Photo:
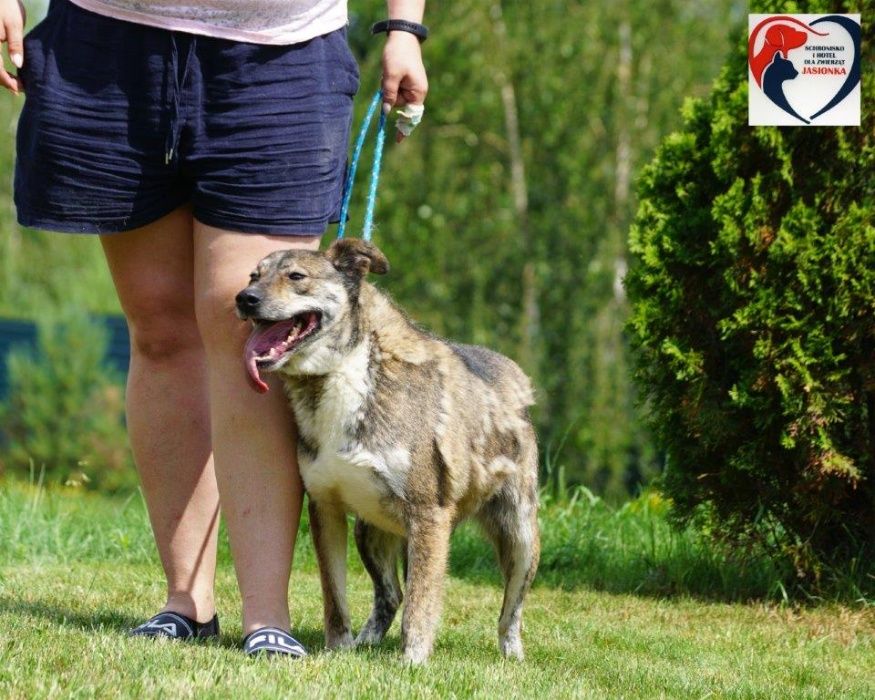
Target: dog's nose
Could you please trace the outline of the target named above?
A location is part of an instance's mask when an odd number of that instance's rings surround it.
[[[247,288],[238,293],[235,299],[238,310],[244,313],[254,311],[258,306],[262,299],[259,293],[251,288]]]

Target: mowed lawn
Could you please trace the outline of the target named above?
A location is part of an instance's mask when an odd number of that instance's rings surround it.
[[[332,653],[323,651],[318,577],[307,538],[300,539],[291,586],[294,631],[312,653],[305,661],[247,659],[240,651],[239,600],[227,551],[222,547],[217,594],[223,629],[221,643],[193,645],[126,638],[125,632],[161,606],[163,589],[140,498],[125,501],[0,484],[0,697],[262,697],[417,698],[421,697],[740,698],[875,698],[875,616],[866,604],[793,606],[770,602],[724,602],[699,595],[610,590],[608,582],[587,583],[585,577],[564,577],[549,568],[526,605],[524,637],[528,659],[521,663],[501,660],[497,650],[495,625],[502,596],[496,575],[490,576],[487,553],[467,531],[460,535],[446,597],[445,611],[433,659],[423,668],[410,668],[400,660],[398,621],[381,648]],[[354,627],[362,624],[369,610],[370,586],[355,558],[351,556],[350,595]],[[589,519],[592,537],[607,549],[619,546],[603,533],[607,521]],[[545,536],[547,563],[574,560],[554,557],[550,549],[561,545]],[[655,556],[652,542],[642,545],[641,557]],[[545,509],[544,528],[550,527],[553,515]],[[634,547],[626,546],[626,556],[636,556]]]

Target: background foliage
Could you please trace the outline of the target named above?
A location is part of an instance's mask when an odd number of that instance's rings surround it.
[[[635,261],[628,279],[639,385],[646,388],[653,426],[669,457],[661,483],[683,519],[699,515],[723,536],[774,544],[791,555],[801,574],[817,576],[823,562],[867,562],[875,547],[875,215],[875,113],[871,99],[875,78],[871,23],[863,25],[863,125],[858,128],[747,128],[746,39],[740,39],[710,98],[687,104],[683,129],[666,140],[642,177],[641,202],[631,239]],[[751,12],[860,12],[870,19],[875,13],[875,1],[858,2],[760,2]]]
[[[496,348],[517,359],[534,378],[540,395],[536,415],[550,492],[563,504],[593,492],[615,503],[655,475],[665,453],[669,463],[661,482],[683,520],[698,518],[707,533],[782,547],[803,573],[816,575],[823,561],[845,558],[854,576],[869,577],[865,556],[873,538],[875,434],[873,164],[871,32],[864,21],[864,126],[858,129],[747,128],[745,43],[740,31],[748,6],[736,0],[618,0],[612,3],[461,1],[429,4],[427,20],[434,32],[424,48],[431,82],[426,123],[405,144],[388,149],[378,205],[376,239],[394,264],[386,286],[415,317],[440,334]],[[93,353],[105,342],[80,318],[59,329],[49,323],[61,308],[119,312],[97,239],[21,230],[15,223],[11,192],[14,131],[20,103],[4,92],[0,97],[0,127],[7,133],[0,155],[0,314],[43,320],[41,355],[13,358],[14,390],[3,410],[4,464],[17,469],[45,464],[61,480],[85,466],[98,485],[115,488],[133,481],[121,430],[121,390]],[[349,38],[362,66],[361,110],[378,83],[381,40],[369,36],[368,25],[385,12],[383,0],[352,0]],[[751,12],[872,12],[872,0],[855,3],[756,1]],[[651,441],[631,380],[628,331],[638,352],[637,374],[657,443]],[[558,569],[598,555],[579,537],[554,559]],[[637,206],[629,291],[636,305],[630,322],[623,281],[627,266],[627,233]],[[704,97],[728,51],[730,59],[709,98],[692,101],[679,113],[684,97]],[[653,588],[678,585],[675,577],[658,574]],[[358,187],[351,233],[363,212]],[[637,176],[652,158],[642,177],[640,208],[634,191]],[[101,417],[81,413],[73,404],[96,410]]]
[[[682,96],[704,92],[726,51],[728,22],[738,17],[739,3],[721,2],[485,2],[462,0],[428,6],[428,18],[435,31],[425,46],[431,80],[427,124],[389,158],[380,199],[378,241],[396,264],[386,286],[415,316],[442,334],[494,347],[517,359],[535,380],[540,395],[535,414],[543,449],[573,483],[582,483],[616,501],[656,470],[655,454],[637,416],[623,332],[626,302],[620,279],[626,268],[625,238],[634,205],[632,179],[661,137],[677,123]],[[368,3],[351,29],[351,40],[362,56],[363,93],[374,88],[378,71],[373,40],[365,34],[367,20],[382,11],[380,0]]]
[[[110,490],[135,486],[136,480],[124,426],[124,397],[120,377],[110,370],[105,360],[108,331],[99,323],[92,320],[81,310],[72,309],[59,318],[51,314],[39,319],[37,352],[16,348],[8,356],[10,393],[0,408],[0,470],[47,479],[53,483],[88,484],[94,487]]]
[[[627,307],[620,279],[626,267],[625,236],[634,206],[633,179],[662,136],[677,125],[683,96],[704,93],[726,54],[728,26],[741,20],[744,3],[728,0],[621,0],[609,3],[460,0],[428,3],[427,20],[434,32],[424,47],[431,85],[426,122],[403,146],[389,148],[378,203],[376,239],[395,265],[386,285],[412,315],[437,332],[461,341],[487,344],[519,360],[535,379],[540,393],[536,417],[543,445],[570,480],[616,500],[656,470],[656,456],[635,412],[623,327]],[[11,165],[18,102],[6,94],[0,96],[0,123],[8,135],[0,152],[3,180],[0,195],[0,313],[35,318],[65,302],[96,312],[119,311],[97,240],[86,237],[23,231],[15,225],[11,199]],[[369,36],[368,25],[385,14],[384,0],[352,0],[350,40],[363,66],[360,108],[378,84],[380,39]],[[352,223],[360,222],[361,206],[355,206]],[[40,10],[33,10],[30,24],[39,19]]]

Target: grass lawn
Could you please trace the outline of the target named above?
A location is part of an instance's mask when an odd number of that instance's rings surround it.
[[[691,540],[669,535],[660,516],[643,507],[612,514],[592,503],[575,504],[574,509],[545,508],[545,575],[529,596],[525,616],[526,662],[504,662],[497,652],[495,625],[502,595],[486,548],[467,530],[457,535],[443,621],[433,660],[424,668],[409,668],[400,661],[397,621],[382,648],[329,654],[322,649],[319,581],[307,537],[300,538],[290,592],[296,634],[312,652],[306,661],[251,660],[241,656],[238,596],[227,551],[221,550],[217,596],[224,630],[220,644],[190,645],[125,638],[126,630],[154,612],[162,602],[163,586],[139,497],[124,501],[84,495],[76,491],[48,491],[0,483],[0,631],[0,697],[484,697],[871,698],[875,696],[875,616],[865,601],[847,605],[828,603],[798,607],[769,601],[768,567],[735,568],[708,555]],[[354,627],[364,622],[370,603],[370,585],[355,557],[351,557],[350,596]],[[762,585],[759,602],[736,602],[733,598]]]

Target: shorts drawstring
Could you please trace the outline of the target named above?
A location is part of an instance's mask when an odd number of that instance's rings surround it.
[[[165,164],[170,164],[177,153],[178,142],[180,137],[181,121],[179,113],[180,109],[180,94],[188,72],[197,37],[191,35],[187,36],[188,46],[182,66],[182,75],[180,75],[179,52],[177,41],[178,32],[170,32],[170,59],[166,66],[165,80],[171,95],[171,100],[168,131],[165,142]]]

